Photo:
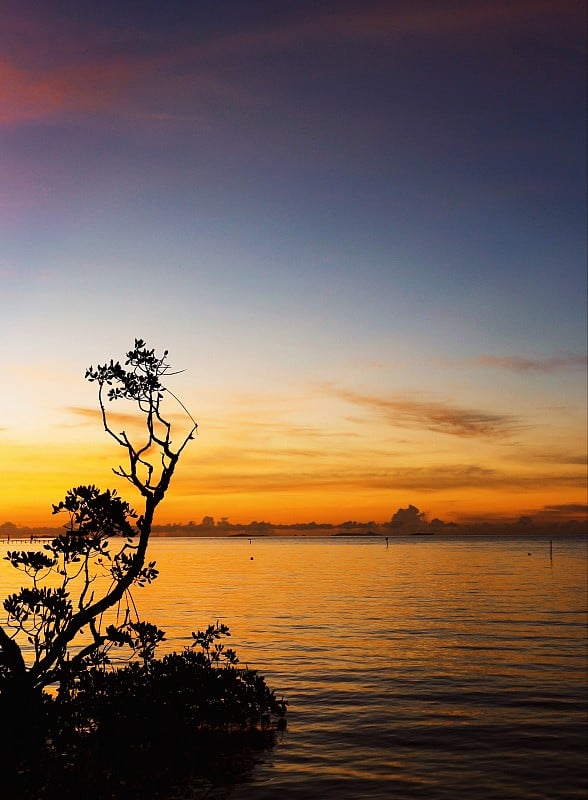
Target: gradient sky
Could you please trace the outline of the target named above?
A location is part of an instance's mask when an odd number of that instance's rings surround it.
[[[122,457],[96,418],[95,385],[83,381],[85,366],[124,356],[136,336],[169,353],[174,365],[185,370],[172,384],[199,423],[199,436],[183,460],[158,522],[200,520],[207,514],[237,522],[384,520],[409,502],[441,520],[584,517],[586,500],[586,25],[584,2],[561,0],[444,0],[334,1],[50,2],[0,0],[0,278],[1,282],[0,523],[55,524],[49,512],[68,487],[87,482],[122,488],[110,471]]]

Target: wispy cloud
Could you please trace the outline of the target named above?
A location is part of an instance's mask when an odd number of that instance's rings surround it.
[[[106,407],[108,423],[112,427],[120,427],[121,431],[126,426],[133,428],[141,427],[144,431],[145,428],[144,417],[140,412],[134,413],[124,413],[108,407]],[[100,410],[88,407],[74,406],[65,407],[65,411],[87,421],[95,426],[97,422],[102,427],[102,414]],[[167,415],[169,422],[179,422],[186,426],[186,415],[172,413]]]
[[[496,469],[477,464],[438,464],[421,467],[389,466],[384,464],[362,463],[354,467],[336,460],[301,458],[299,454],[249,454],[249,457],[229,462],[204,457],[183,465],[184,469],[175,477],[174,488],[185,494],[262,494],[328,491],[349,492],[380,492],[401,491],[431,494],[456,490],[465,493],[469,490],[518,491],[527,493],[578,488],[584,485],[584,475],[556,473],[544,474]],[[563,513],[564,507],[553,507],[554,511],[558,509]],[[576,509],[569,505],[568,511]]]
[[[82,418],[92,423],[98,422],[102,425],[102,415],[99,409],[95,409],[86,407],[72,406],[68,406],[65,410],[70,413]],[[109,419],[118,425],[137,424],[137,416],[130,414],[124,414],[119,412],[109,413]]]
[[[581,465],[585,467],[587,462],[586,454],[576,453],[563,453],[556,451],[552,453],[547,453],[529,454],[529,458],[532,458],[538,461],[549,463],[558,464],[573,465],[571,466]],[[521,454],[519,453],[518,458],[520,459]]]
[[[119,58],[108,61],[97,60],[92,63],[78,63],[43,73],[18,67],[5,62],[0,62],[0,82],[4,86],[0,103],[0,123],[7,124],[29,121],[65,113],[95,111],[114,106],[117,97],[125,86],[129,84],[146,68],[145,64],[133,63],[128,59]]]
[[[578,355],[569,355],[540,359],[535,359],[513,356],[502,356],[482,355],[476,360],[478,365],[510,370],[518,372],[551,372],[572,369],[586,369],[587,363],[587,357]]]
[[[505,356],[484,354],[472,359],[460,361],[454,360],[442,360],[437,363],[447,367],[475,367],[479,366],[505,370],[521,373],[535,372],[540,373],[548,373],[569,370],[586,369],[588,362],[587,355],[567,354],[542,358],[531,358],[520,356]]]
[[[529,18],[544,20],[573,18],[574,4],[563,0],[527,0],[515,4],[506,0],[487,4],[472,3],[464,7],[445,2],[427,4],[367,2],[360,7],[339,7],[330,11],[318,9],[313,13],[284,12],[275,22],[265,20],[237,33],[228,33],[220,26],[194,35],[190,20],[172,40],[156,27],[137,30],[131,27],[118,31],[93,29],[90,23],[60,20],[14,11],[4,18],[4,36],[0,31],[0,42],[6,54],[0,64],[0,82],[3,88],[0,104],[0,124],[24,122],[59,115],[116,109],[121,114],[170,120],[182,117],[183,98],[190,97],[192,113],[200,100],[213,97],[242,105],[251,86],[245,87],[240,79],[244,59],[267,57],[279,52],[293,52],[305,48],[369,43],[419,35],[428,39],[460,36],[465,42],[470,32],[498,25],[514,28],[528,24]],[[240,65],[239,70],[227,78],[226,64]],[[145,105],[146,86],[150,87],[151,101]],[[16,51],[12,41],[19,41]]]
[[[370,395],[365,395],[345,390],[335,390],[335,394],[348,402],[376,412],[385,418],[391,425],[423,429],[463,437],[500,437],[510,435],[518,431],[523,427],[520,421],[513,415],[495,413],[476,409],[465,409],[446,402],[434,401],[425,401],[408,398],[397,398],[387,399]]]
[[[344,2],[334,10],[322,10],[318,5],[314,14],[295,12],[281,22],[263,24],[240,33],[216,36],[206,46],[199,42],[197,54],[221,59],[257,56],[279,51],[292,51],[311,45],[322,46],[327,42],[332,46],[376,42],[397,37],[401,39],[407,35],[440,38],[464,36],[473,31],[494,28],[498,25],[515,29],[528,26],[530,18],[547,21],[551,18],[574,20],[574,0],[524,0],[515,4],[507,0],[499,0],[490,4],[473,3],[457,7],[453,2],[439,2],[418,5],[411,1],[389,4],[368,0],[360,6],[346,8]]]
[[[235,441],[248,441],[268,443],[291,440],[307,443],[325,443],[330,447],[333,440],[348,440],[357,438],[357,433],[350,430],[339,430],[335,431],[315,425],[299,425],[286,422],[276,422],[254,419],[252,413],[241,415],[233,415],[220,422],[207,421],[203,429],[208,431],[213,430],[217,433],[228,435]]]
[[[570,503],[568,504],[560,504],[546,505],[543,507],[545,511],[560,513],[573,513],[588,514],[588,504]]]

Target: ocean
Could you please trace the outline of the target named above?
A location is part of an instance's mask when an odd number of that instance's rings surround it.
[[[588,793],[587,538],[578,536],[534,537],[437,535],[405,537],[367,537],[153,538],[148,559],[156,561],[161,576],[151,585],[133,593],[142,616],[167,631],[160,653],[189,645],[192,633],[218,620],[228,625],[232,634],[226,643],[237,651],[241,664],[260,670],[272,688],[289,702],[288,724],[272,749],[260,752],[246,782],[218,787],[215,797],[266,800],[389,800],[393,798],[547,800],[585,799]],[[0,567],[0,590],[7,579],[7,566]]]

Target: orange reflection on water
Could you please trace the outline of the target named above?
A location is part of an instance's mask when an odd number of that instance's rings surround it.
[[[562,796],[562,786],[570,785],[573,798],[586,775],[586,539],[556,540],[551,558],[548,539],[494,539],[438,536],[391,539],[388,548],[383,539],[153,539],[148,558],[156,560],[161,574],[153,585],[134,592],[141,615],[168,632],[162,650],[177,650],[191,643],[190,633],[218,620],[228,624],[233,635],[229,642],[245,665],[260,669],[274,689],[290,701],[288,728],[271,760],[260,766],[255,788],[235,787],[232,799],[287,797],[340,796],[382,798],[408,796],[426,786],[428,797],[470,798],[473,785],[479,797]],[[0,591],[6,584],[8,565],[0,561]]]

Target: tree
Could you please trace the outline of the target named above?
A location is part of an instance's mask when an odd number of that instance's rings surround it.
[[[6,737],[0,753],[0,793],[8,790],[10,798],[73,798],[93,787],[96,797],[112,796],[117,778],[126,793],[133,784],[137,794],[155,796],[153,780],[178,774],[178,757],[189,782],[196,767],[201,778],[219,759],[219,736],[241,734],[260,738],[261,746],[271,745],[273,728],[284,729],[287,702],[278,699],[255,669],[239,668],[236,653],[217,641],[231,632],[218,622],[192,635],[192,643],[181,652],[155,659],[155,651],[165,632],[138,617],[131,592],[152,582],[158,575],[154,562],[145,559],[155,511],[166,495],[179,458],[198,429],[193,417],[162,381],[172,374],[166,351],[160,357],[138,338],[123,365],[113,361],[87,370],[85,378],[98,384],[98,398],[104,429],[126,453],[127,465],[112,470],[139,491],[144,509],[139,516],[114,490],[102,491],[93,485],[76,486],[52,510],[68,517],[63,532],[39,550],[8,551],[6,558],[30,583],[4,600],[5,622],[0,628],[0,717]],[[127,401],[142,424],[131,433],[117,431],[106,407],[112,401]],[[186,416],[186,427],[174,446],[169,413],[162,410],[167,397],[179,404]],[[112,649],[129,648],[130,657],[122,667],[109,657]],[[230,746],[228,752],[237,752],[237,773],[242,768],[241,749]],[[182,745],[168,735],[170,727],[179,735]]]
[[[110,648],[127,646],[144,658],[151,655],[164,634],[153,625],[139,621],[133,613],[131,587],[149,584],[157,575],[154,562],[146,563],[146,553],[155,511],[164,498],[182,452],[197,431],[197,424],[182,404],[161,382],[172,373],[166,351],[160,357],[140,339],[136,339],[132,350],[127,353],[124,368],[118,361],[87,368],[85,378],[98,384],[98,400],[105,431],[126,451],[128,466],[112,470],[132,484],[143,499],[143,512],[140,516],[112,490],[102,491],[92,485],[73,488],[53,509],[53,514],[66,513],[69,519],[64,532],[44,547],[44,551],[8,551],[7,561],[29,579],[30,584],[5,599],[6,623],[0,627],[0,712],[25,711],[31,724],[43,705],[42,690],[51,684],[63,687],[88,666],[107,663]],[[107,412],[107,403],[123,400],[131,404],[143,424],[139,437],[116,431]],[[164,415],[162,405],[167,396],[179,403],[188,418],[187,431],[173,447],[171,421]],[[112,542],[119,536],[124,540],[118,552],[112,552]],[[113,620],[107,621],[111,608],[117,612]]]

